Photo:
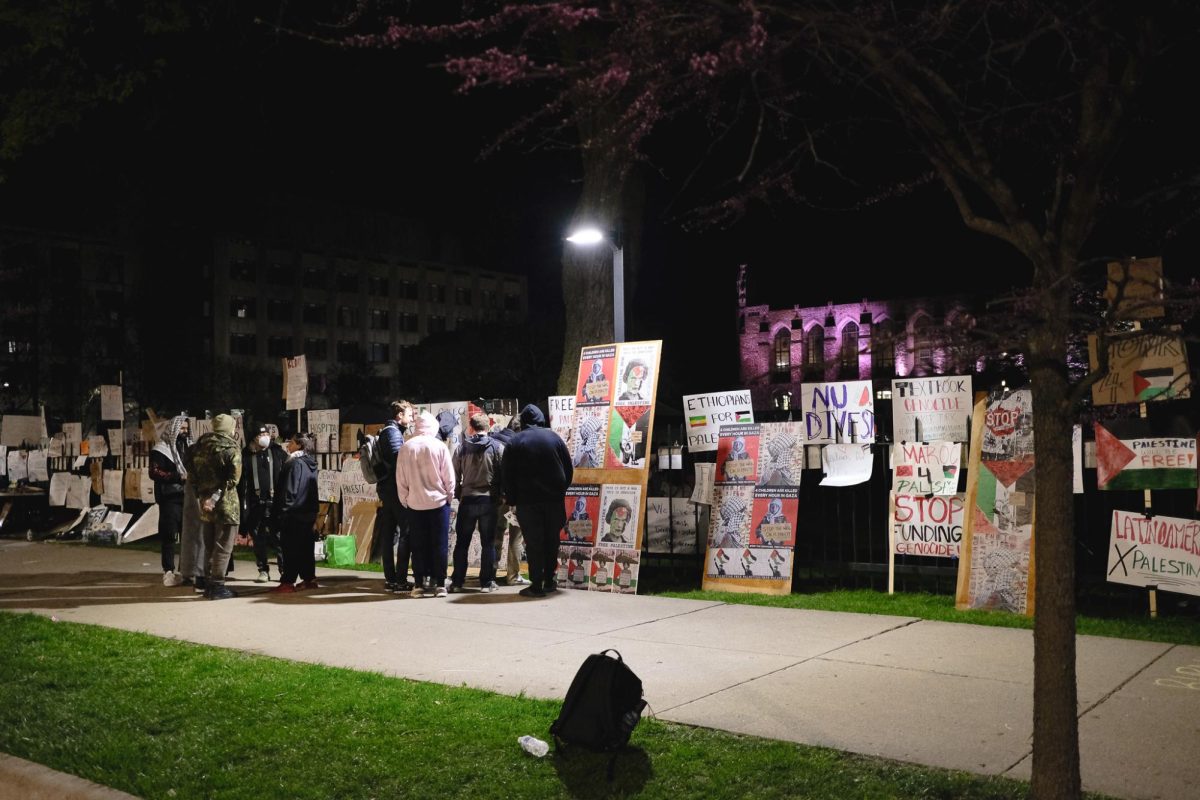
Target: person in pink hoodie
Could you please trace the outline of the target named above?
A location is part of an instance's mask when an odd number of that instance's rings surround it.
[[[426,412],[419,415],[416,421],[416,435],[406,440],[397,457],[396,478],[398,498],[409,511],[411,545],[413,560],[414,584],[411,596],[416,598],[434,595],[440,597],[447,596],[446,583],[450,502],[454,495],[456,480],[451,453],[443,441],[437,437],[439,426],[434,416]]]

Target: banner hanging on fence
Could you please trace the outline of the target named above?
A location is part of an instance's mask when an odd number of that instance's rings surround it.
[[[1097,483],[1099,490],[1132,490],[1193,489],[1197,487],[1197,441],[1195,437],[1177,436],[1153,436],[1153,425],[1147,420],[1139,418],[1094,423],[1096,445]]]
[[[1163,590],[1200,596],[1200,521],[1162,516],[1147,516],[1143,513],[1114,510],[1110,535],[1107,579],[1111,582],[1137,586],[1154,586]]]
[[[875,438],[874,396],[871,381],[849,381],[843,382],[805,383],[801,385],[801,406],[805,428],[805,440],[810,444],[853,443],[873,443]]]
[[[901,442],[892,447],[892,466],[893,472],[892,491],[898,494],[917,495],[952,495],[958,491],[962,446],[956,441],[934,441],[929,443]]]
[[[972,402],[972,380],[970,375],[893,379],[892,384],[893,439],[897,443],[941,440],[966,442],[969,430]]]
[[[723,425],[750,424],[754,422],[751,393],[747,390],[733,391],[683,396],[684,418],[688,449],[691,453],[716,451],[718,444],[719,428]]]

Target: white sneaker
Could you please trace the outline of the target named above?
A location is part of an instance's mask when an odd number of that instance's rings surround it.
[[[260,570],[256,579],[255,580],[256,583],[266,583],[270,580],[268,571]]]
[[[483,593],[489,593],[493,592],[498,591],[499,587],[497,583],[493,581],[484,586],[481,587],[480,591]]]
[[[446,597],[448,593],[445,586],[439,586],[436,590],[435,597]]]
[[[175,587],[182,584],[182,577],[179,573],[171,571],[167,571],[163,573],[163,585],[167,587]]]
[[[419,586],[413,588],[410,593],[410,598],[423,598],[425,595],[424,590]]]
[[[519,575],[514,578],[508,580],[508,585],[530,585],[531,581],[523,576]]]

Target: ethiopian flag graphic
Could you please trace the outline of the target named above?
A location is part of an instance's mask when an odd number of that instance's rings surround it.
[[[707,423],[708,418],[707,415],[700,415],[698,416],[689,416],[688,421],[691,428],[704,427]]]

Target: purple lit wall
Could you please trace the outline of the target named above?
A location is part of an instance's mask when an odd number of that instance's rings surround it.
[[[961,334],[975,324],[965,302],[959,298],[922,298],[888,301],[867,300],[845,304],[780,308],[746,304],[746,266],[742,266],[738,275],[738,325],[742,386],[751,390],[755,409],[785,409],[799,400],[801,382],[872,379],[882,385],[896,377],[977,371],[983,366],[953,346],[966,340]]]

